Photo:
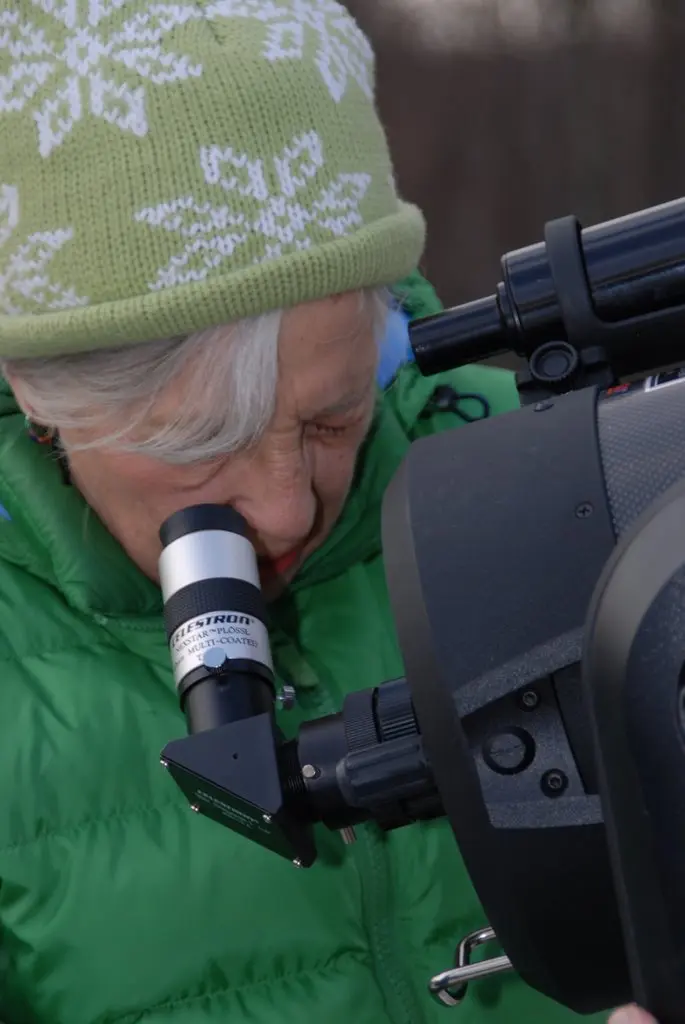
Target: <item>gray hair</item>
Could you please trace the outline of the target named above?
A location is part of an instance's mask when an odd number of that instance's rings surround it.
[[[20,386],[23,399],[31,408],[34,419],[59,431],[89,428],[101,431],[95,440],[69,443],[68,452],[108,447],[124,452],[144,454],[170,464],[187,464],[222,456],[253,444],[267,427],[274,413],[278,372],[278,341],[283,312],[275,311],[226,326],[210,328],[185,337],[159,340],[142,344],[55,356],[0,360],[1,374]],[[145,421],[155,402],[188,368],[190,372],[176,416],[146,438],[137,441],[127,436]],[[370,310],[376,339],[380,342],[392,298],[387,288],[360,291],[360,316]],[[106,424],[117,420],[124,425],[107,433]]]

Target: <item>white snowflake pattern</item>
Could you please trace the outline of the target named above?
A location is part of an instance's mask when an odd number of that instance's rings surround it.
[[[265,60],[274,61],[304,58],[308,31],[315,36],[317,44],[316,65],[333,99],[338,103],[346,93],[350,79],[356,82],[370,100],[373,96],[373,51],[366,37],[346,10],[335,0],[216,0],[207,7],[207,18],[248,18],[263,22],[268,28],[263,54]]]
[[[127,84],[127,74],[132,73],[153,84],[160,85],[198,77],[202,72],[202,65],[192,63],[188,57],[167,51],[163,45],[165,35],[190,19],[203,17],[197,7],[178,3],[147,3],[114,31],[107,32],[106,21],[115,11],[125,8],[131,0],[88,0],[86,17],[79,17],[79,0],[30,0],[33,6],[54,19],[56,31],[48,38],[44,30],[15,11],[0,11],[0,115],[30,108],[37,126],[39,153],[44,158],[57,148],[88,113],[139,137],[148,132],[145,86]]]
[[[151,291],[204,279],[243,244],[256,241],[261,251],[252,260],[256,263],[279,257],[285,253],[309,248],[312,244],[311,227],[323,229],[335,237],[343,236],[364,221],[359,208],[372,180],[368,173],[340,173],[329,183],[321,186],[307,204],[302,193],[320,173],[325,164],[321,139],[315,131],[293,138],[280,154],[272,158],[277,191],[269,188],[264,161],[217,145],[201,148],[199,154],[200,165],[206,184],[245,199],[244,207],[252,206],[252,213],[237,211],[225,202],[214,203],[190,195],[142,209],[135,214],[136,221],[177,235],[185,241],[182,250],[157,272],[156,279],[147,283]]]
[[[19,193],[16,186],[1,184],[0,189],[0,312],[9,315],[18,315],[30,312],[36,307],[54,311],[88,305],[88,299],[77,295],[75,289],[50,281],[48,271],[50,263],[54,257],[73,236],[73,229],[69,228],[32,233],[12,247],[11,242],[19,226],[20,214]],[[9,246],[9,256],[4,257]]]

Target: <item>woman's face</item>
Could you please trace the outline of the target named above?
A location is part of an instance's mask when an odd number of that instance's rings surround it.
[[[279,377],[276,409],[270,426],[253,450],[194,465],[173,466],[143,455],[96,448],[70,456],[73,480],[94,510],[132,558],[149,577],[158,582],[157,564],[161,549],[158,532],[163,521],[178,509],[201,503],[231,504],[247,519],[260,563],[262,582],[266,598],[274,598],[306,558],[327,536],[341,511],[352,480],[357,453],[370,424],[375,402],[376,345],[371,312],[361,312],[358,295],[348,294],[297,307],[284,314],[279,344]],[[156,426],[184,395],[183,379],[179,379],[152,411]],[[63,432],[65,446],[78,439],[76,433]]]

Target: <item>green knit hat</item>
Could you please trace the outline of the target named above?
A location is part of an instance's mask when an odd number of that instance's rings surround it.
[[[374,108],[374,60],[368,41],[342,6],[332,0],[19,0],[0,6],[0,356],[52,355],[172,336],[353,289],[393,283],[415,269],[425,240],[421,212],[397,198],[386,140]]]

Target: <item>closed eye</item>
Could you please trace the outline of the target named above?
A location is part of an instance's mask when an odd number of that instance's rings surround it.
[[[329,437],[341,437],[367,427],[369,419],[373,409],[372,393],[367,387],[366,391],[339,403],[337,409],[320,410],[317,415],[306,423],[305,429],[316,436]]]
[[[340,436],[350,430],[350,424],[335,426],[323,424],[311,424],[311,426],[317,433],[334,436]]]

